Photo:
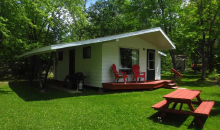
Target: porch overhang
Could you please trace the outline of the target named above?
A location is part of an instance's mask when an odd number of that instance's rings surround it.
[[[23,53],[23,54],[18,56],[18,58],[25,57],[30,57],[30,56],[42,54],[52,52],[56,50],[51,49],[51,46],[46,46],[41,48],[40,48],[32,50],[33,51],[29,51],[25,53]]]
[[[155,28],[144,30],[133,32],[116,35],[99,38],[75,42],[73,42],[61,44],[52,45],[44,47],[27,52],[19,56],[18,58],[25,57],[29,57],[33,55],[36,55],[50,52],[60,49],[77,46],[89,44],[98,43],[114,40],[119,40],[117,39],[125,38],[129,37],[136,36],[155,46],[159,49],[161,50],[168,49],[176,49],[175,45],[172,42],[169,38],[163,31],[160,27],[156,27],[158,28]]]
[[[158,51],[159,54],[166,57],[167,55],[164,53],[160,51]]]

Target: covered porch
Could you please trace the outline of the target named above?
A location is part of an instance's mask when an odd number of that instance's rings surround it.
[[[114,82],[102,83],[102,85],[103,89],[114,90],[120,90],[125,89],[123,90],[130,89],[153,89],[161,87],[168,85],[168,84],[174,82],[171,80],[153,80],[155,81],[137,82],[137,83],[134,81],[125,83],[123,82]]]

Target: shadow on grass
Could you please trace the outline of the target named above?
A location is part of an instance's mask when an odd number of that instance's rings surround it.
[[[202,127],[197,124],[195,118],[190,124],[188,127],[188,129],[194,129],[199,130],[204,129]],[[203,125],[204,125],[207,119],[208,118],[199,118]]]
[[[33,86],[30,86],[28,81],[20,81],[18,82],[9,82],[9,87],[21,98],[26,101],[36,101],[49,100],[62,98],[73,97],[83,96],[100,95],[114,94],[118,93],[135,92],[150,91],[152,90],[121,90],[113,91],[109,90],[104,92],[105,93],[100,93],[97,88],[86,87],[85,90],[81,90],[82,93],[71,94],[71,93],[66,92],[54,89],[46,86],[46,92],[44,93],[40,93],[39,83],[37,82],[33,82]],[[48,84],[50,84],[49,82]]]
[[[149,117],[147,118],[149,119],[156,123],[158,123],[166,125],[170,125],[175,127],[179,127],[178,128],[186,121],[189,116],[190,115],[182,115],[171,113],[166,113],[166,114],[162,120],[162,122],[159,122],[161,121],[157,118],[161,116],[161,112],[156,112],[156,113]]]
[[[211,111],[209,116],[219,116],[220,114],[220,102],[219,101],[215,101],[215,103]]]
[[[209,81],[183,81],[181,85],[181,86],[185,86],[196,87],[212,87],[216,86],[216,85]]]
[[[6,91],[1,89],[3,88],[0,88],[0,94],[11,94],[13,92],[11,91]]]
[[[208,118],[204,117],[199,117],[199,118],[201,121],[204,126],[206,122],[206,120],[210,117],[215,116],[219,116],[220,114],[220,102],[219,101],[215,101],[215,103],[210,113]],[[199,130],[203,128],[198,127],[198,123],[197,125],[195,120],[195,118],[188,127],[188,129],[190,129],[194,128],[195,130],[195,128]],[[195,125],[195,123],[196,124],[196,128]]]
[[[17,82],[9,82],[9,87],[21,98],[26,101],[36,101],[49,100],[63,98],[71,97],[84,96],[91,95],[95,95],[100,94],[97,91],[93,90],[89,90],[80,94],[73,94],[65,92],[50,88],[51,87],[46,87],[45,93],[40,93],[39,83],[37,82],[33,82],[33,86],[30,86],[28,81],[21,81]]]
[[[156,113],[149,117],[147,118],[149,119],[156,123],[158,123],[166,125],[170,125],[175,127],[179,127],[186,121],[189,116],[190,115],[184,115],[172,113],[166,113],[165,117],[163,119],[161,123],[160,120],[157,118],[161,116],[161,112],[156,112]],[[215,104],[212,109],[209,115],[209,117],[212,116],[219,116],[220,114],[220,103],[219,101],[215,101]],[[194,120],[189,124],[188,129],[198,129],[198,130],[202,129],[197,123],[194,118]],[[208,118],[202,116],[200,117],[199,118],[204,126],[206,122],[206,121]]]
[[[166,113],[165,117],[161,120],[163,121],[161,121],[157,118],[161,116],[161,112],[156,112],[156,113],[149,117],[147,118],[149,119],[156,123],[158,123],[171,126],[179,128],[187,119],[190,115],[184,115],[172,113]],[[195,120],[195,119],[189,124],[188,129],[196,129],[201,130],[202,128],[203,127],[199,126]],[[204,125],[207,119],[207,118],[202,117],[198,118],[200,119],[203,125]]]

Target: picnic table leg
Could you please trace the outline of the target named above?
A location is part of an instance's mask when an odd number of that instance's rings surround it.
[[[176,109],[175,108],[177,104],[177,102],[175,102],[172,108],[172,109]]]
[[[196,116],[194,116],[195,121],[197,122],[199,126],[203,128],[204,127],[200,119]]]
[[[162,110],[161,116],[161,120],[164,118],[165,114],[164,110],[163,112]]]
[[[196,97],[199,103],[202,103],[202,101],[199,95],[197,96]]]
[[[182,110],[182,107],[183,103],[181,103],[179,110]]]
[[[170,103],[173,103],[171,101],[167,101],[167,102],[164,106],[163,108],[167,109],[169,107]],[[163,110],[161,114],[161,118],[162,120],[165,115],[165,112]]]
[[[193,108],[192,103],[187,103],[191,111],[195,111],[194,106]]]

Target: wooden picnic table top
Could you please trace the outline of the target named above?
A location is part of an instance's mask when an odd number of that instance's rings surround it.
[[[182,89],[178,89],[162,97],[164,98],[172,100],[172,99],[179,100],[191,100],[198,96],[199,94],[200,96],[201,90],[196,90]]]

